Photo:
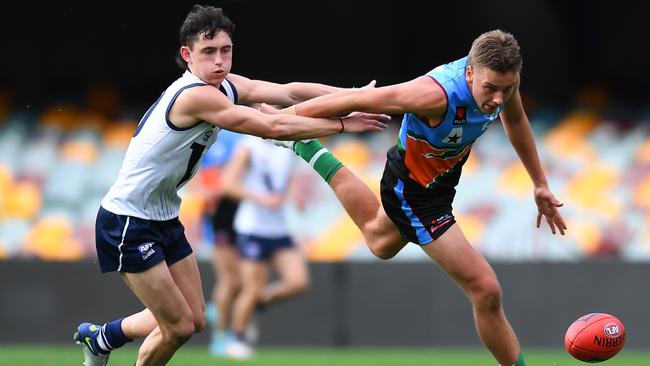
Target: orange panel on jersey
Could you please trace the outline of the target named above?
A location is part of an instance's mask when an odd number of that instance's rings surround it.
[[[439,149],[434,147],[422,140],[415,139],[409,136],[407,142],[405,157],[405,163],[410,172],[410,178],[416,181],[425,187],[432,183],[441,175],[449,171],[460,162],[461,162],[471,149],[471,144],[457,152],[456,149]]]

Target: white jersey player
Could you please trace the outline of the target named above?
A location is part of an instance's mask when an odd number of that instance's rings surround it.
[[[237,159],[245,159],[248,163],[245,169],[241,169],[242,175],[236,187],[224,187],[227,193],[239,188],[241,193],[235,197],[241,199],[240,206],[235,216],[234,227],[237,234],[251,235],[272,238],[284,237],[289,235],[289,228],[281,204],[286,193],[294,164],[296,163],[295,154],[289,150],[279,148],[270,141],[247,135],[241,142],[229,167],[230,169]],[[278,196],[279,200],[271,203],[263,199],[272,196]],[[250,192],[247,196],[244,192]]]
[[[386,116],[361,114],[345,118],[308,118],[291,115],[268,115],[254,109],[234,104],[237,99],[244,103],[265,103],[287,105],[340,90],[323,84],[303,83],[279,84],[250,79],[231,73],[233,45],[231,35],[235,27],[219,8],[196,5],[187,16],[180,30],[179,65],[186,70],[184,75],[170,86],[144,115],[132,139],[118,179],[103,201],[96,220],[96,243],[101,271],[119,271],[128,286],[146,308],[139,313],[98,326],[90,323],[79,324],[74,338],[83,346],[86,366],[105,365],[111,351],[136,338],[144,338],[136,362],[137,366],[166,364],[180,346],[206,326],[205,305],[197,262],[177,216],[180,204],[178,191],[195,173],[201,156],[218,135],[220,128],[253,135],[285,140],[311,138],[343,132],[379,131],[385,127]]]
[[[208,85],[189,71],[186,72],[167,89],[147,112],[140,122],[128,149],[121,169],[117,179],[100,204],[103,208],[113,213],[158,221],[169,220],[178,216],[181,199],[177,193],[194,175],[198,169],[198,163],[216,139],[220,128],[208,122],[198,122],[192,126],[179,128],[169,120],[168,113],[181,92],[189,88]],[[233,104],[237,102],[236,90],[230,81],[224,80],[218,88]]]

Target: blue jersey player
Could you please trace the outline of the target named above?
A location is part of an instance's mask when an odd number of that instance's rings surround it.
[[[291,107],[282,111],[305,116],[335,116],[354,111],[393,114],[404,114],[397,144],[389,150],[381,186],[381,204],[366,186],[315,140],[277,143],[291,148],[304,159],[328,182],[350,216],[361,230],[370,249],[378,257],[384,259],[392,258],[409,242],[419,244],[432,260],[439,264],[465,292],[472,304],[476,327],[480,338],[500,365],[525,365],[516,336],[505,316],[501,301],[501,288],[494,271],[482,255],[467,240],[452,215],[452,204],[462,167],[468,157],[473,143],[496,118],[500,118],[507,135],[534,184],[534,198],[538,208],[537,225],[545,218],[554,234],[558,231],[563,235],[566,225],[557,208],[563,205],[551,193],[539,160],[529,122],[523,108],[519,90],[522,61],[517,40],[510,34],[497,29],[480,35],[473,43],[468,56],[435,68],[425,75],[404,83],[367,90],[345,91],[317,98]],[[279,113],[271,107],[263,106],[263,112]]]
[[[96,220],[96,243],[98,259],[102,272],[118,271],[130,289],[146,307],[139,313],[98,326],[87,322],[79,325],[74,337],[83,347],[85,366],[107,365],[109,353],[134,338],[144,338],[135,365],[164,365],[191,336],[206,326],[205,305],[197,262],[178,217],[181,197],[177,193],[196,173],[198,162],[216,139],[221,128],[268,138],[301,139],[334,134],[342,131],[344,125],[348,132],[377,131],[383,129],[386,116],[362,114],[343,119],[309,118],[294,116],[272,116],[251,108],[234,104],[239,100],[244,103],[267,103],[288,105],[340,90],[323,84],[303,83],[275,84],[231,74],[233,47],[231,35],[235,27],[219,8],[196,5],[187,16],[180,30],[179,63],[186,71],[165,90],[142,118],[129,145],[117,179],[102,201]]]

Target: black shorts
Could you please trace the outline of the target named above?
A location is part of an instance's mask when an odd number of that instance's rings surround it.
[[[165,259],[168,266],[190,255],[193,251],[184,234],[184,228],[178,218],[164,221],[155,221],[129,216],[115,214],[100,207],[97,217],[95,229],[96,235],[96,246],[99,264],[102,272],[118,271],[132,273],[145,271]]]
[[[398,228],[404,240],[423,245],[434,241],[447,231],[456,222],[452,212],[452,204],[456,189],[444,187],[425,188],[408,177],[403,158],[396,146],[388,151],[388,157],[381,182],[380,188],[382,204],[387,215]]]
[[[228,243],[234,247],[236,246],[235,241],[236,235],[233,224],[234,224],[234,219],[239,205],[239,201],[226,197],[222,197],[219,201],[216,210],[211,218],[212,227],[214,232],[215,240],[214,239],[215,244]]]

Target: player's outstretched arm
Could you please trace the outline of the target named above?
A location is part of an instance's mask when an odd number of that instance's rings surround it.
[[[237,89],[240,101],[244,103],[265,103],[285,106],[299,103],[320,96],[352,89],[353,88],[342,88],[318,83],[302,82],[294,82],[283,84],[251,79],[232,73],[227,78],[233,83]],[[374,87],[374,80],[363,88]]]
[[[567,226],[558,209],[564,205],[556,199],[549,189],[546,177],[541,165],[529,121],[524,111],[519,92],[516,90],[509,100],[500,116],[503,126],[507,136],[527,171],[534,185],[534,195],[538,210],[536,224],[539,228],[543,217],[545,219],[554,235],[557,231],[564,236]]]
[[[363,121],[367,119],[379,121],[381,123],[386,127],[391,120],[390,116],[383,114],[379,114],[359,112],[354,112],[349,115],[344,117],[337,117],[340,123],[341,128],[339,133],[347,132],[352,133],[366,132],[367,128],[364,123],[358,123],[359,120]],[[283,114],[296,115],[294,105],[281,110],[264,103],[260,105],[259,111],[269,114]]]
[[[282,140],[299,140],[326,136],[342,132],[361,132],[380,131],[386,127],[386,116],[379,116],[366,114],[350,117],[344,119],[344,131],[341,122],[338,118],[313,118],[284,114],[266,114],[252,108],[236,105],[231,102],[216,88],[209,86],[202,86],[185,90],[178,98],[170,113],[170,120],[181,127],[191,125],[199,121],[205,121],[225,129],[266,138]]]
[[[411,112],[427,116],[440,116],[444,111],[447,103],[445,94],[436,82],[428,76],[422,76],[408,82],[381,87],[373,87],[348,90],[322,96],[295,105],[295,113],[302,116],[319,117],[346,115],[353,112],[362,112],[382,114],[399,114]]]

